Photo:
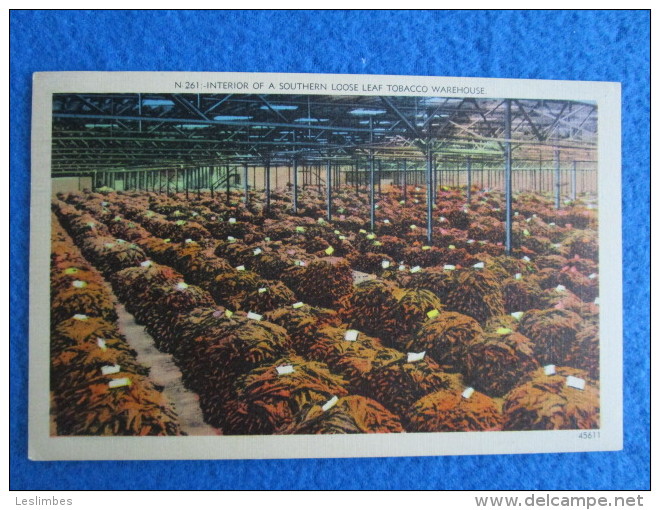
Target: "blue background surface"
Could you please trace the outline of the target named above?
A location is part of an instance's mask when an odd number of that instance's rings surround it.
[[[10,485],[11,489],[286,489],[290,488],[515,489],[644,489],[650,488],[649,343],[650,249],[650,14],[644,11],[570,12],[304,12],[124,12],[72,12],[14,11],[10,14],[11,200],[10,268],[11,272],[10,383]],[[623,85],[623,174],[625,446],[620,452],[531,455],[360,459],[139,462],[34,462],[27,460],[28,298],[26,286],[13,280],[28,273],[29,236],[31,73],[63,70],[233,71],[389,74],[620,81]]]

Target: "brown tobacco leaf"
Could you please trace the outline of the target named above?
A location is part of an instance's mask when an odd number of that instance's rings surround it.
[[[464,368],[466,348],[470,343],[481,340],[483,333],[482,328],[473,318],[456,312],[441,312],[437,318],[427,321],[416,335],[405,345],[405,350],[409,352],[419,352],[424,351],[439,364],[451,372],[463,372]]]
[[[278,430],[275,434],[339,434],[362,433],[380,433],[403,432],[403,428],[398,418],[377,402],[364,396],[352,395],[339,399],[334,406],[326,411],[322,410],[325,402],[308,404],[296,415],[291,423]]]
[[[504,430],[552,430],[595,429],[600,427],[599,413],[600,409],[598,384],[589,378],[584,371],[562,367],[556,367],[556,374],[547,376],[542,368],[535,372],[531,380],[513,389],[507,394],[503,405],[504,421]],[[568,375],[585,379],[585,388],[582,390],[567,386],[566,379]]]
[[[467,399],[463,397],[461,388],[450,390],[441,390],[425,396],[415,402],[406,415],[410,417],[408,426],[408,430],[412,432],[443,432],[494,431],[501,430],[503,418],[500,409],[494,400],[487,396],[476,391]]]
[[[255,369],[236,381],[237,398],[225,403],[224,408],[225,417],[223,431],[227,434],[270,434],[292,422],[295,415],[301,411],[305,405],[318,402],[326,402],[334,396],[341,397],[347,395],[344,379],[329,372],[325,364],[306,361],[296,356],[289,356]],[[279,375],[276,367],[291,365],[294,369],[293,373]]]
[[[534,355],[532,343],[529,339],[518,333],[513,332],[506,335],[488,334],[483,338],[468,345],[465,354],[465,374],[467,382],[472,385],[478,390],[490,396],[497,397],[502,396],[530,375],[539,365]]]

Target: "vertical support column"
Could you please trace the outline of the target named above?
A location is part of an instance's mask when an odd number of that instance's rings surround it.
[[[230,200],[231,191],[230,188],[230,169],[229,165],[226,165],[226,172],[225,177],[226,183],[226,203],[229,204]]]
[[[572,163],[571,186],[571,198],[574,202],[575,201],[577,197],[577,161],[574,160]]]
[[[554,170],[555,203],[555,208],[559,209],[561,205],[560,201],[561,199],[560,194],[561,190],[560,159],[560,153],[558,149],[555,149],[554,154]]]
[[[370,182],[369,190],[370,206],[370,230],[372,233],[375,229],[375,163],[373,153],[371,153],[369,157],[370,159],[370,172],[369,176]]]
[[[379,200],[382,196],[382,160],[378,160],[378,192]]]
[[[175,183],[175,194],[178,194],[179,190],[179,175],[178,171],[179,169],[175,167],[175,171],[174,169],[175,175],[174,179]]]
[[[511,168],[511,108],[511,99],[505,101],[506,108],[505,113],[505,143],[504,147],[505,153],[505,198],[506,202],[505,243],[505,253],[510,255],[512,247],[512,191]]]
[[[467,179],[467,204],[470,205],[471,199],[472,174],[471,167],[471,158],[472,157],[468,156],[466,161]]]
[[[298,209],[298,164],[297,159],[294,158],[293,163],[293,213],[297,215]]]
[[[243,169],[244,191],[244,200],[245,204],[248,204],[249,200],[249,194],[248,173],[248,167],[247,163],[243,163]]]
[[[186,200],[190,199],[189,198],[189,194],[190,176],[190,170],[188,167],[185,171],[184,179]]]
[[[427,148],[426,161],[426,175],[427,197],[427,240],[429,245],[431,245],[433,237],[432,231],[433,225],[433,220],[432,216],[433,208],[433,197],[434,193],[433,184],[433,154],[430,145],[430,140]]]
[[[332,161],[328,160],[326,166],[326,191],[327,211],[326,215],[329,222],[332,218],[332,170],[331,162]]]
[[[407,200],[407,161],[405,158],[403,161],[403,198],[404,204]]]
[[[359,193],[359,160],[355,161],[354,169],[355,167],[354,176],[354,180],[355,192],[357,196]]]
[[[266,161],[264,166],[265,182],[265,196],[266,200],[265,205],[266,212],[270,213],[270,161]]]
[[[196,170],[196,179],[197,197],[199,201],[201,198],[201,167],[197,167]]]
[[[167,196],[170,196],[170,170],[168,169],[165,171],[167,172],[166,177],[166,192]]]

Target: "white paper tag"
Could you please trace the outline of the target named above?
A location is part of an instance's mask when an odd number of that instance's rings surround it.
[[[247,313],[247,318],[250,319],[254,320],[259,321],[262,319],[262,315],[256,313],[250,312]]]
[[[600,305],[600,298],[598,297],[596,297],[594,301],[595,306],[596,305]]]
[[[548,365],[544,366],[544,371],[545,375],[549,376],[557,374],[556,373],[556,366],[553,364]]]
[[[585,380],[577,377],[572,376],[568,375],[566,379],[566,384],[567,386],[581,390],[584,390],[586,384]]]
[[[356,341],[359,335],[359,331],[355,330],[347,330],[345,334],[344,339],[347,341]]]
[[[425,355],[425,351],[421,351],[423,352],[416,353],[408,352],[407,355],[407,362],[410,363],[420,361],[424,359]]]
[[[522,259],[523,260],[527,262],[531,261],[531,259],[527,256],[523,256]]]
[[[295,371],[293,365],[281,365],[283,366],[276,367],[276,372],[277,370],[278,375],[283,375],[292,373]]]
[[[455,265],[453,265],[447,264],[443,266],[444,271],[445,270],[454,270],[456,269]]]
[[[589,279],[593,279],[597,278],[598,275],[595,273],[593,273],[588,276]]]
[[[263,287],[258,289],[258,293],[263,293],[267,292],[268,289],[265,287]]]
[[[76,280],[72,282],[72,287],[79,289],[85,288],[87,286],[87,282],[80,280]]]
[[[152,266],[153,264],[154,263],[150,260],[147,260],[140,263],[140,266],[143,267],[147,268]]]
[[[474,388],[470,387],[467,387],[462,393],[462,397],[465,399],[469,399],[473,394],[475,392]]]
[[[556,285],[558,286],[554,289],[559,292],[563,292],[566,291],[566,287],[562,285]]]
[[[390,261],[384,260],[381,263],[381,267],[384,269],[386,269],[390,267]]]
[[[109,375],[117,373],[120,371],[120,365],[116,364],[114,365],[109,365],[103,366],[101,367],[101,371],[102,375]]]
[[[390,224],[390,220],[388,219],[384,219],[383,222],[385,224]]]
[[[184,243],[189,244],[194,243],[196,244],[192,239],[188,238],[189,239],[185,239]]]
[[[524,312],[520,311],[516,311],[518,312],[512,312],[510,315],[519,321],[522,317],[524,314]]]
[[[77,320],[84,321],[88,319],[88,316],[84,314],[75,314],[73,317],[73,319]]]
[[[448,221],[445,217],[441,216],[439,219],[439,222],[446,222]]]
[[[234,217],[230,218],[229,217],[228,223],[234,224],[237,221],[236,218],[232,218]]]
[[[298,309],[304,306],[304,303],[302,302],[297,302],[292,305],[292,308],[297,309]]]
[[[232,236],[228,236],[227,239],[230,242],[235,242],[236,240],[236,238]]]
[[[307,264],[304,261],[298,260],[296,262],[295,260],[295,265],[300,266],[304,266]]]
[[[245,271],[245,266],[243,265],[241,265],[234,268],[238,271]]]
[[[475,241],[476,240],[470,239],[468,241],[467,239],[467,244],[473,244]]]
[[[262,253],[262,252],[261,248],[257,248],[253,250],[253,255],[256,256]]]
[[[109,388],[117,388],[131,385],[131,379],[127,378],[117,378],[119,379],[114,379],[109,382],[108,384]]]
[[[179,290],[184,290],[188,288],[190,286],[184,282],[180,282],[176,284],[176,289]]]
[[[405,265],[399,265],[398,270],[401,271],[405,271],[406,267],[405,269]]]
[[[97,337],[97,344],[100,349],[104,351],[108,349],[107,348],[105,340]]]
[[[416,225],[412,225],[411,224],[410,229],[413,230],[417,229],[417,226]]]
[[[415,266],[410,269],[411,274],[412,273],[416,273],[421,271],[421,267],[419,266]]]
[[[325,403],[322,407],[322,409],[324,412],[329,410],[330,409],[335,406],[338,401],[338,397],[337,396],[333,396],[332,398]]]
[[[485,266],[484,262],[479,262],[471,266],[474,268],[481,269],[485,267]]]
[[[522,279],[522,275],[521,273],[517,273],[514,275],[514,279],[517,280],[518,280]]]

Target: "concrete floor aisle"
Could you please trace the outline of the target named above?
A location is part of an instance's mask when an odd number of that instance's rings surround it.
[[[179,418],[181,430],[191,436],[220,435],[221,431],[205,423],[199,404],[198,396],[184,386],[181,372],[175,363],[172,355],[161,352],[156,348],[153,338],[145,331],[144,327],[136,323],[134,317],[120,304],[117,308],[119,327],[126,337],[129,344],[138,354],[136,360],[150,368],[150,377],[154,383],[163,387],[163,395],[175,405],[175,410]]]

